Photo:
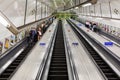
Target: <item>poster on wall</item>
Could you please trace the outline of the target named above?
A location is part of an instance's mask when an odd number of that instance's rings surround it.
[[[10,37],[10,44],[12,47],[15,43],[15,37],[16,36],[12,35]]]
[[[118,30],[118,37],[120,37],[120,31],[119,33],[120,29],[119,27]]]
[[[0,55],[2,53],[3,45],[2,41],[1,43],[0,41]]]
[[[15,37],[15,42],[17,42],[18,41],[18,37],[16,35]]]
[[[22,40],[25,36],[25,31],[23,31],[22,34]]]
[[[109,25],[106,25],[106,32],[109,32]]]
[[[112,35],[112,26],[110,26],[110,32]]]
[[[9,39],[7,38],[6,37],[5,42],[4,48],[7,49],[8,49],[10,45],[9,44]]]
[[[19,42],[21,39],[22,41],[22,32],[21,32],[18,37]]]

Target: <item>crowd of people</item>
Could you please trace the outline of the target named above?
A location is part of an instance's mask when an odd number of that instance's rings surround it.
[[[93,32],[97,32],[100,33],[100,29],[98,27],[96,23],[94,23],[86,21],[85,26],[86,27],[93,31]]]
[[[49,26],[52,22],[48,21],[44,21],[39,25],[36,27],[38,28],[32,27],[29,33],[28,40],[29,43],[34,43],[40,40],[42,36],[46,31]]]

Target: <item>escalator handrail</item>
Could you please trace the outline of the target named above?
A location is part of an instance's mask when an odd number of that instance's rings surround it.
[[[70,61],[70,65],[72,74],[72,78],[74,78],[70,80],[79,80],[78,74],[76,68],[75,69],[75,64],[73,58],[71,54],[72,54],[71,51],[71,49],[65,34],[65,30],[63,29],[64,42],[66,44],[64,44],[66,49],[64,50],[66,51],[68,56],[68,60]]]

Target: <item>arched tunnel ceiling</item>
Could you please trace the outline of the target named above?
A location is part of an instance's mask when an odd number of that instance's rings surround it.
[[[90,1],[98,1],[96,0],[38,0],[40,1],[45,3],[45,4],[50,6],[54,9],[60,10],[59,9],[61,10],[68,9],[80,4]]]
[[[43,2],[47,5],[51,6],[52,8],[57,9],[64,8],[66,6],[68,8],[73,7],[75,5],[79,5],[77,4],[83,3],[87,1],[91,1],[89,0],[37,0]],[[110,0],[97,0],[98,3],[105,3],[111,1],[113,0]],[[120,1],[118,0],[114,0],[115,1]]]
[[[89,1],[87,0],[37,0],[43,2],[48,5],[54,8],[55,9],[63,9],[64,7],[68,7],[69,8],[75,6],[73,5],[77,5],[84,2]]]
[[[68,6],[67,4],[69,4],[69,6],[72,6],[74,1],[75,0],[37,0],[44,3],[45,3],[45,4],[50,6],[51,7],[55,9],[62,8],[67,5]]]
[[[10,21],[12,23],[16,26],[18,27],[19,26],[24,25],[25,10],[26,0],[8,0],[10,1],[6,0],[0,0],[0,10]],[[36,6],[35,2],[37,1],[38,3],[43,3],[43,4],[48,6],[49,7],[51,8],[48,8],[53,10],[56,9],[58,10],[61,9],[63,10],[64,6],[66,8],[69,8],[82,3],[87,1],[89,0],[27,0],[28,2],[27,12],[26,21],[27,19],[26,23],[27,25],[27,23],[35,21],[35,16],[29,14],[31,13],[34,8],[35,10],[35,4]],[[114,1],[112,0],[97,0],[99,4],[100,3],[104,3],[110,1]],[[38,13],[36,14],[40,14],[41,10],[40,12],[40,8],[45,9],[45,8],[40,6],[42,5],[40,4],[36,7],[38,7]],[[116,1],[120,1],[118,0],[113,0]],[[50,15],[52,13],[51,11]],[[38,17],[40,18],[39,15]]]

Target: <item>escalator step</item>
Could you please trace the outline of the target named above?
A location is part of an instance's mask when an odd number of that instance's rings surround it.
[[[67,71],[50,71],[50,74],[53,75],[67,75]]]
[[[68,80],[68,75],[49,75],[48,80]]]
[[[51,64],[51,67],[66,67],[66,64],[62,64],[64,63],[60,64],[56,63],[58,64]]]
[[[62,71],[63,70],[64,71],[68,68],[66,67],[50,67],[50,71],[53,71],[51,70],[56,71]]]

